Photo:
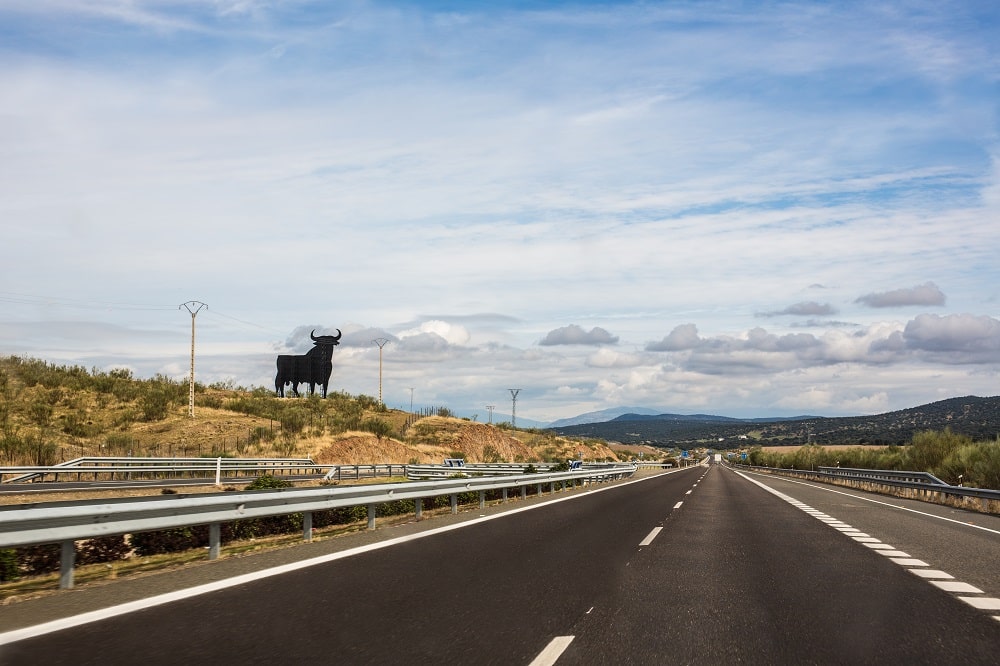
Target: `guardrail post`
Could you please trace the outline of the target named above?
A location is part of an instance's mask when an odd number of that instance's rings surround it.
[[[543,494],[543,484],[538,482],[537,487],[537,495],[540,496]]]
[[[523,486],[520,486],[521,496],[521,500],[525,500],[527,496],[527,486],[525,485],[521,485]]]
[[[484,509],[486,504],[485,497],[485,491],[481,490],[479,492],[479,508],[480,510]]]
[[[415,518],[419,521],[422,517],[423,502],[422,498],[415,498]]]
[[[451,512],[453,514],[458,514],[458,494],[450,494]]]
[[[220,523],[211,523],[209,526],[209,559],[213,560],[218,558],[220,553],[221,535]]]
[[[376,504],[367,504],[367,527],[369,530],[373,530],[377,527],[375,525],[376,519]]]
[[[69,589],[73,588],[73,578],[75,559],[75,542],[71,540],[61,542],[60,569],[60,574],[59,585],[60,589]]]
[[[312,520],[313,516],[311,511],[305,511],[303,514],[303,537],[305,542],[311,542],[313,529],[312,524]]]
[[[508,499],[508,489],[509,488],[505,487],[502,490],[502,503],[506,503]]]

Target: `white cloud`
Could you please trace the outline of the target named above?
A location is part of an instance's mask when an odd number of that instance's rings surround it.
[[[0,62],[0,207],[6,237],[0,248],[0,353],[25,353],[68,362],[129,365],[138,373],[185,372],[190,320],[175,304],[195,298],[211,305],[198,321],[199,376],[266,385],[273,380],[273,354],[308,350],[310,330],[344,333],[335,355],[334,383],[347,391],[374,393],[382,337],[387,391],[453,404],[500,403],[508,386],[525,387],[518,415],[554,418],[622,403],[722,412],[823,408],[833,413],[903,407],[943,395],[994,392],[998,361],[994,331],[1000,254],[995,83],[999,10],[990,6],[774,5],[755,12],[688,5],[469,7],[446,13],[419,4],[217,3],[17,0],[0,8],[6,40]],[[908,321],[882,321],[886,307],[909,307]]]

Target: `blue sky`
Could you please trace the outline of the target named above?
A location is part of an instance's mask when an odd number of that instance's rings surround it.
[[[270,386],[276,353],[306,352],[311,328],[344,331],[331,384],[352,393],[378,394],[378,337],[386,338],[382,382],[387,405],[441,406],[485,419],[487,403],[509,413],[509,388],[519,387],[518,417],[542,422],[618,405],[740,416],[879,413],[957,395],[996,395],[1000,365],[999,9],[992,2],[738,3],[482,3],[137,0],[2,0],[0,6],[0,157],[0,352],[101,368],[128,366],[138,374],[186,377],[191,323],[180,302],[207,302],[198,319],[198,380]]]

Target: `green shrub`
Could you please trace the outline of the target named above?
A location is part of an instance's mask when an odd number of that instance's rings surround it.
[[[20,576],[17,557],[17,553],[15,549],[6,548],[0,550],[0,583],[9,582],[17,580]]]

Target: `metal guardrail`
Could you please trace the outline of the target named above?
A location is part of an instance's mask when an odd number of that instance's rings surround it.
[[[220,550],[220,527],[222,523],[252,518],[299,513],[303,514],[304,541],[312,538],[312,512],[343,507],[368,505],[368,529],[374,529],[377,504],[403,499],[414,499],[417,518],[422,514],[422,498],[451,495],[452,513],[457,513],[457,498],[460,493],[479,492],[480,507],[485,506],[485,491],[503,489],[505,501],[509,488],[520,488],[522,497],[526,497],[527,487],[536,485],[540,494],[547,483],[554,493],[556,484],[584,483],[630,477],[635,471],[635,466],[623,465],[616,468],[506,477],[478,477],[420,482],[407,482],[318,488],[216,493],[197,496],[161,496],[0,507],[0,548],[61,542],[60,588],[71,588],[75,554],[74,541],[130,533],[209,524],[209,558],[216,559]]]
[[[816,470],[803,470],[743,465],[732,466],[750,470],[811,479],[820,478],[872,483],[895,487],[928,491],[951,495],[976,498],[986,501],[1000,501],[1000,490],[984,489],[950,485],[928,473],[908,471],[878,470],[826,467],[819,466]]]
[[[821,473],[828,476],[845,478],[853,480],[878,480],[897,481],[944,486],[950,485],[928,472],[849,468],[818,466],[817,470]]]
[[[228,476],[257,475],[267,472],[276,473],[327,475],[329,479],[356,479],[381,476],[405,476],[406,465],[399,464],[351,465],[318,465],[310,459],[240,458],[134,458],[82,458],[53,466],[30,466],[0,467],[0,483],[14,483],[32,480],[43,482],[48,475],[57,482],[60,476],[82,480],[84,476],[92,476],[96,480],[101,474],[111,479],[172,478],[168,475],[185,476],[212,476],[218,472]],[[3,477],[14,475],[8,479]]]
[[[424,480],[440,478],[454,478],[464,476],[496,476],[524,474],[526,469],[530,467],[540,473],[550,472],[558,463],[466,463],[462,466],[440,465],[406,465],[406,477],[412,480]],[[577,469],[591,470],[612,469],[622,463],[582,463],[578,461],[572,461],[570,471]]]

